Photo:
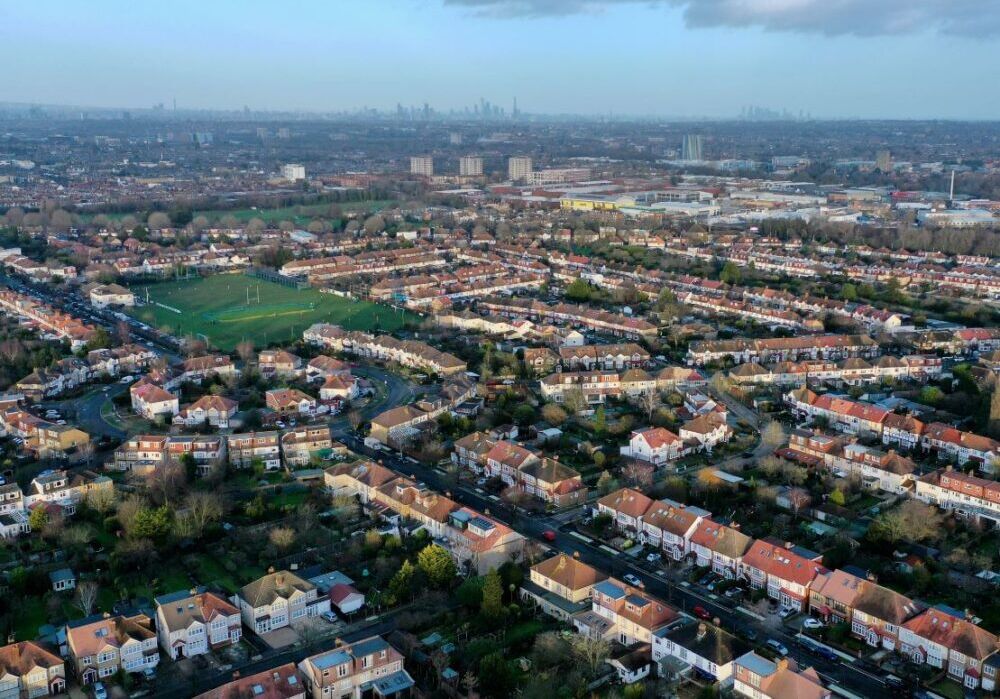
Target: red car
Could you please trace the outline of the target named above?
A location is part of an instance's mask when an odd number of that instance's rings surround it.
[[[556,533],[552,530],[546,530],[542,532],[542,537],[546,540],[553,543],[556,539]]]
[[[711,618],[711,614],[702,606],[695,606],[692,611],[698,617],[704,620],[707,620]]]

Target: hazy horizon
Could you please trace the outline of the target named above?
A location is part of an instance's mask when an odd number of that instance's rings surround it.
[[[6,67],[3,96],[8,103],[71,105],[95,109],[136,109],[176,100],[180,109],[327,113],[428,104],[442,112],[467,107],[485,98],[509,111],[516,97],[521,111],[534,114],[702,119],[734,119],[749,104],[824,119],[925,119],[992,120],[1000,118],[1000,97],[987,89],[1000,74],[1000,49],[994,39],[1000,28],[1000,3],[971,0],[641,0],[381,0],[335,5],[308,0],[292,5],[259,0],[141,4],[112,0],[83,4],[54,1],[6,6],[0,54]]]

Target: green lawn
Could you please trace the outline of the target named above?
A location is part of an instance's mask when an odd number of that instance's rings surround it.
[[[131,310],[132,315],[152,326],[182,337],[205,335],[213,346],[229,351],[246,338],[258,347],[300,339],[303,331],[315,322],[329,322],[350,329],[386,332],[394,330],[415,317],[383,305],[343,298],[311,289],[300,290],[242,275],[226,274],[194,279],[133,286],[138,299],[144,300],[148,288],[150,304],[136,307]],[[169,307],[156,306],[154,301]]]

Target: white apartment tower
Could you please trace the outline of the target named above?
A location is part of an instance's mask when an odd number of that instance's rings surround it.
[[[304,180],[306,178],[304,165],[291,163],[282,166],[281,171],[283,179],[294,182]]]
[[[474,177],[483,175],[483,159],[478,156],[462,156],[459,160],[459,172],[460,176]]]
[[[532,160],[530,157],[521,156],[509,157],[508,164],[508,172],[510,180],[518,181],[526,179],[533,171]]]
[[[411,174],[429,177],[433,176],[433,158],[430,156],[415,156],[410,158],[410,170]]]

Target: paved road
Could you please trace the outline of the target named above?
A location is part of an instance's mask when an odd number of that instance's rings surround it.
[[[455,483],[442,471],[419,464],[397,455],[366,448],[356,437],[345,436],[344,440],[354,450],[416,479],[441,492],[448,491],[455,500],[490,514],[529,538],[568,555],[578,554],[581,560],[619,578],[628,572],[638,577],[650,593],[685,611],[701,606],[720,619],[723,627],[738,634],[751,627],[757,632],[759,642],[772,637],[783,643],[800,664],[816,668],[827,680],[861,696],[875,698],[890,695],[883,679],[845,661],[831,661],[808,654],[794,643],[794,632],[780,625],[774,628],[734,609],[731,602],[694,586],[686,587],[667,577],[663,570],[655,570],[596,542],[582,540],[568,533],[572,528],[564,516],[557,517],[524,513],[467,485]],[[560,531],[555,542],[549,543],[541,536],[547,529]]]
[[[114,383],[96,386],[79,398],[47,400],[39,404],[39,410],[55,409],[67,417],[72,416],[75,424],[93,437],[107,436],[114,439],[122,439],[126,438],[126,432],[108,422],[101,413],[104,404],[124,392],[128,387],[119,383]]]

